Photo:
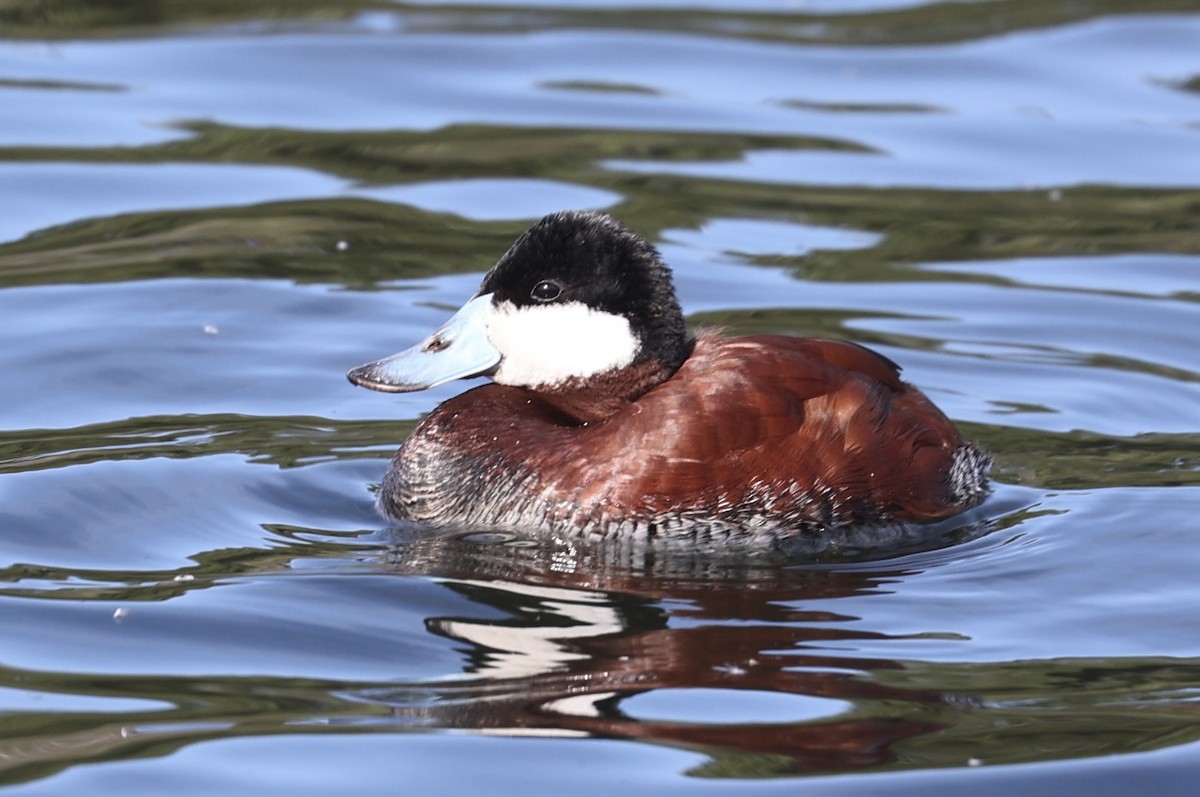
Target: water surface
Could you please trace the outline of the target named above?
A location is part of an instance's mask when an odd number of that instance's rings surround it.
[[[292,7],[79,3],[0,9],[0,639],[0,784],[13,794],[95,794],[564,793],[1011,794],[1191,794],[1200,772],[1200,587],[1200,212],[1200,16],[1189,2],[787,2],[387,3],[317,0]],[[903,547],[820,559],[662,554],[499,535],[439,536],[384,528],[371,503],[389,456],[419,418],[464,385],[395,397],[353,389],[343,371],[415,342],[459,306],[515,235],[544,213],[571,206],[610,210],[656,243],[672,266],[690,323],[857,340],[884,352],[996,458],[997,489],[984,505]]]

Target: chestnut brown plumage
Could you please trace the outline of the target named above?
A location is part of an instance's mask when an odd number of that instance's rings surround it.
[[[436,522],[448,514],[467,524],[525,525],[602,533],[641,531],[648,534],[743,529],[751,532],[768,525],[774,534],[884,521],[927,520],[956,514],[980,494],[982,482],[954,483],[955,459],[983,457],[922,393],[901,381],[887,359],[847,342],[768,336],[727,339],[704,333],[675,375],[631,400],[585,387],[561,395],[499,385],[483,385],[443,404],[419,426],[397,454],[381,492],[380,504],[391,518]],[[592,408],[612,409],[614,404],[624,405],[599,419]]]

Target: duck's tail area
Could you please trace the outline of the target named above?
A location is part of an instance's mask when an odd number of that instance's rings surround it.
[[[991,454],[975,444],[970,442],[961,444],[954,452],[949,475],[953,501],[969,506],[980,502],[988,490],[988,476],[992,463]]]

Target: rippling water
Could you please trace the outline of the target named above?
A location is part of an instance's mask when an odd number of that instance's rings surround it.
[[[746,793],[1192,794],[1200,774],[1200,528],[1200,17],[1193,2],[781,2],[395,3],[319,0],[302,4],[41,3],[0,5],[0,786],[19,794],[595,793]],[[818,561],[638,555],[494,535],[438,538],[383,529],[369,492],[414,421],[463,385],[395,398],[351,388],[344,369],[415,342],[473,292],[480,275],[534,217],[564,207],[607,208],[661,247],[692,323],[848,338],[879,348],[997,457],[997,490],[983,506],[910,547]]]

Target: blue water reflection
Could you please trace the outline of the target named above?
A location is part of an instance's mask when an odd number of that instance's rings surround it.
[[[789,793],[1190,794],[1196,777],[1195,685],[1200,677],[1194,532],[1200,477],[1200,247],[1197,229],[1200,15],[1177,3],[648,0],[644,2],[329,2],[290,8],[94,4],[0,9],[0,640],[0,785],[13,794],[295,794],[431,792],[694,794],[714,788]],[[480,277],[531,219],[561,207],[606,208],[654,241],[672,267],[689,322],[730,332],[848,337],[882,351],[996,457],[997,490],[979,509],[881,550],[728,557],[495,533],[384,528],[371,503],[389,456],[418,419],[465,384],[394,397],[353,389],[344,370],[418,341],[475,291]]]

